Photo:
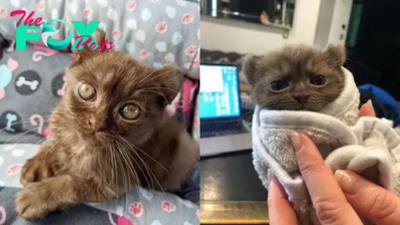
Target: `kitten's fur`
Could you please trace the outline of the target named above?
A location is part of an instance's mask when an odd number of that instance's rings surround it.
[[[252,97],[256,104],[263,108],[274,110],[295,110],[318,111],[338,97],[342,91],[344,86],[344,75],[341,67],[345,61],[345,50],[342,46],[336,45],[330,45],[326,51],[322,51],[313,47],[302,45],[288,45],[279,50],[263,56],[247,56],[243,62],[243,70],[249,83],[252,87]],[[278,79],[284,79],[289,82],[289,87],[284,91],[277,93],[270,90],[270,83]],[[326,84],[321,87],[317,87],[310,84],[310,75],[319,74],[326,76]],[[305,104],[298,102],[295,98],[298,96],[309,96]]]
[[[16,201],[16,210],[23,218],[32,219],[42,217],[50,212],[87,201],[96,202],[111,200],[124,193],[127,188],[135,184],[164,191],[169,190],[178,190],[184,180],[188,176],[199,157],[199,148],[176,120],[165,116],[163,110],[174,98],[179,90],[182,78],[175,67],[165,66],[158,70],[152,69],[122,53],[97,50],[90,50],[86,47],[79,51],[75,63],[68,67],[66,72],[67,92],[50,117],[51,134],[41,146],[38,154],[28,161],[21,170],[21,181],[25,188],[18,194]],[[133,102],[142,108],[141,116],[136,121],[129,123],[122,121],[117,109],[128,101]],[[83,81],[88,82],[96,87],[97,95],[93,101],[83,101],[77,93],[77,86]],[[104,42],[105,37],[104,32],[96,30],[96,41]],[[105,131],[95,133],[93,127],[96,123],[102,125]]]

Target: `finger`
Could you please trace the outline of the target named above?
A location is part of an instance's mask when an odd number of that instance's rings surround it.
[[[325,165],[324,161],[317,148],[310,138],[306,135],[301,133],[294,133],[291,137],[293,145],[295,149],[299,168],[308,189],[312,201],[318,217],[322,224],[339,224],[343,225],[347,224],[351,225],[362,224],[354,209],[349,205],[340,187],[329,168]]]
[[[357,211],[364,216],[368,218],[376,224],[383,225],[387,225],[398,224],[400,219],[400,199],[393,194],[379,186],[372,183],[352,172],[348,171],[340,171],[336,171],[335,176],[339,183],[348,201],[353,207]]]
[[[376,117],[376,116],[371,100],[368,100],[367,103],[363,104],[360,109],[359,114],[360,117],[365,116]]]
[[[288,202],[286,194],[283,188],[275,176],[272,175],[270,180],[268,198],[269,219],[271,225],[294,225],[298,224],[297,221],[296,215],[290,203]]]

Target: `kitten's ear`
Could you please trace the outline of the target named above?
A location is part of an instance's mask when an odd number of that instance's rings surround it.
[[[163,104],[164,107],[171,103],[179,92],[181,88],[181,86],[183,82],[184,72],[175,66],[171,65],[165,65],[160,69],[159,69],[155,75],[157,79],[156,78],[155,82],[159,82],[160,86],[160,90],[159,91],[163,94],[162,98]]]
[[[326,52],[326,53],[330,58],[336,62],[338,66],[343,66],[344,62],[345,64],[346,56],[346,52],[345,47],[339,44],[330,44],[327,49]]]
[[[254,85],[256,81],[256,77],[257,65],[261,59],[261,57],[255,55],[249,54],[245,56],[244,56],[241,61],[242,70],[244,73],[248,82],[253,86]]]
[[[80,62],[86,58],[96,53],[95,51],[99,51],[101,52],[104,50],[90,50],[89,46],[85,45],[84,45],[82,49],[77,51],[77,53],[75,61],[79,63]],[[101,42],[102,43],[106,42],[105,41],[106,36],[104,31],[100,29],[96,28],[97,29],[93,32],[92,36],[97,43]]]

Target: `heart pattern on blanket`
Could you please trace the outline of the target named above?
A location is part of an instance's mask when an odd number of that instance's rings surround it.
[[[11,4],[16,8],[19,8],[20,6],[20,0],[11,0]]]
[[[138,30],[135,36],[136,36],[136,40],[140,42],[145,42],[146,40],[146,33],[142,30]]]
[[[152,222],[151,225],[162,225],[160,221],[156,220]]]
[[[162,66],[163,64],[159,62],[155,62],[154,61],[153,66],[154,69],[158,69],[162,68]]]
[[[108,0],[97,0],[97,3],[102,7],[107,7],[108,5]]]
[[[173,53],[167,53],[164,59],[165,59],[166,62],[170,62],[171,63],[175,62],[175,57]]]
[[[2,89],[6,87],[10,82],[12,78],[12,74],[8,67],[6,65],[2,64],[1,66],[0,64],[0,89]]]
[[[135,47],[134,43],[130,43],[132,42],[126,44],[126,49],[129,53],[133,53],[135,49]]]
[[[25,150],[21,149],[16,149],[14,150],[13,150],[11,154],[15,157],[19,157],[24,155],[25,154]]]
[[[152,16],[152,15],[151,11],[147,8],[143,9],[141,16],[142,20],[144,21],[148,21]]]
[[[107,27],[105,23],[104,22],[100,22],[98,26],[98,28],[106,32],[107,32]]]
[[[175,47],[176,46],[182,42],[182,38],[183,38],[180,32],[178,32],[178,31],[174,33],[172,37],[172,43]]]
[[[164,42],[157,42],[155,45],[156,49],[161,52],[166,52],[167,48],[167,44]]]
[[[167,6],[166,8],[166,12],[167,16],[171,19],[175,18],[176,14],[176,8],[175,8],[171,6]]]
[[[54,19],[58,19],[59,17],[59,13],[57,9],[53,8],[51,12],[51,18]]]
[[[137,21],[134,19],[131,19],[127,20],[126,24],[127,28],[135,30],[137,29]]]
[[[77,11],[78,11],[78,7],[76,2],[72,2],[68,7],[69,10],[71,14],[76,15]]]

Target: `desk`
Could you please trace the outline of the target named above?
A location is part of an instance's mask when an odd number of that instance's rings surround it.
[[[230,154],[226,154],[213,157],[203,158],[200,163],[201,173],[201,224],[268,224],[267,195],[267,191],[262,185],[254,168],[252,162],[251,149],[246,151],[238,152]]]

